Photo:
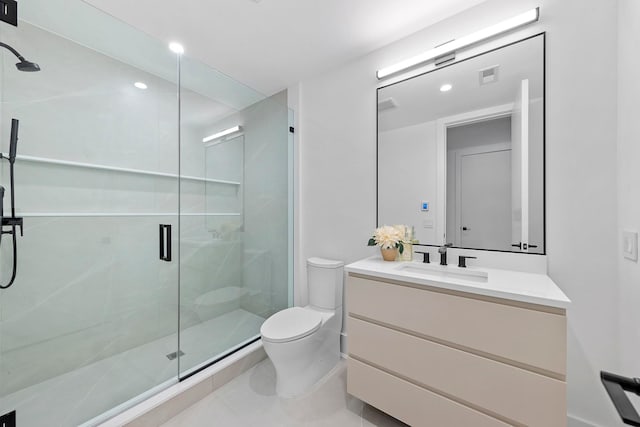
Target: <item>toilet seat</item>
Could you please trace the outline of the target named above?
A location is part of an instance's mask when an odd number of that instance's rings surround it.
[[[319,329],[322,323],[322,318],[319,313],[299,307],[292,307],[274,314],[265,321],[261,327],[260,331],[263,339],[267,341],[276,343],[293,341],[309,335]]]

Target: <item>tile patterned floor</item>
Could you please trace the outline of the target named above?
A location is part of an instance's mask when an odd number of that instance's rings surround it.
[[[162,427],[210,427],[214,426],[231,427],[288,427],[292,426],[329,427],[369,427],[373,426],[388,427],[405,427],[405,424],[362,402],[346,393],[346,363],[343,359],[330,374],[305,395],[292,399],[281,399],[275,395],[275,370],[267,358],[248,371],[165,423]]]

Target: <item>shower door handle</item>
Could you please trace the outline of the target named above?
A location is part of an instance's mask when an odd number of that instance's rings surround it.
[[[171,257],[172,251],[171,243],[172,241],[171,232],[171,224],[159,224],[159,259],[170,263],[172,259]]]

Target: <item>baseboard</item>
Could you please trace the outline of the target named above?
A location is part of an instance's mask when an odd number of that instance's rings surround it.
[[[577,417],[568,414],[567,417],[567,427],[602,427]]]
[[[160,425],[164,423],[255,365],[266,357],[261,340],[258,341],[244,348],[206,369],[166,389],[99,425],[99,427],[144,427]]]

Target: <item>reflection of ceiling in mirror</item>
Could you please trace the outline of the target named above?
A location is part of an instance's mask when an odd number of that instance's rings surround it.
[[[541,98],[543,93],[543,37],[539,36],[434,71],[378,90],[378,100],[393,99],[397,107],[380,111],[378,116],[379,130],[384,131],[418,124],[470,111],[514,102],[519,82],[527,77],[530,81],[531,98]],[[499,70],[497,82],[481,85],[479,75],[480,70],[499,65]],[[439,89],[446,84],[451,84],[453,89],[443,92]]]

